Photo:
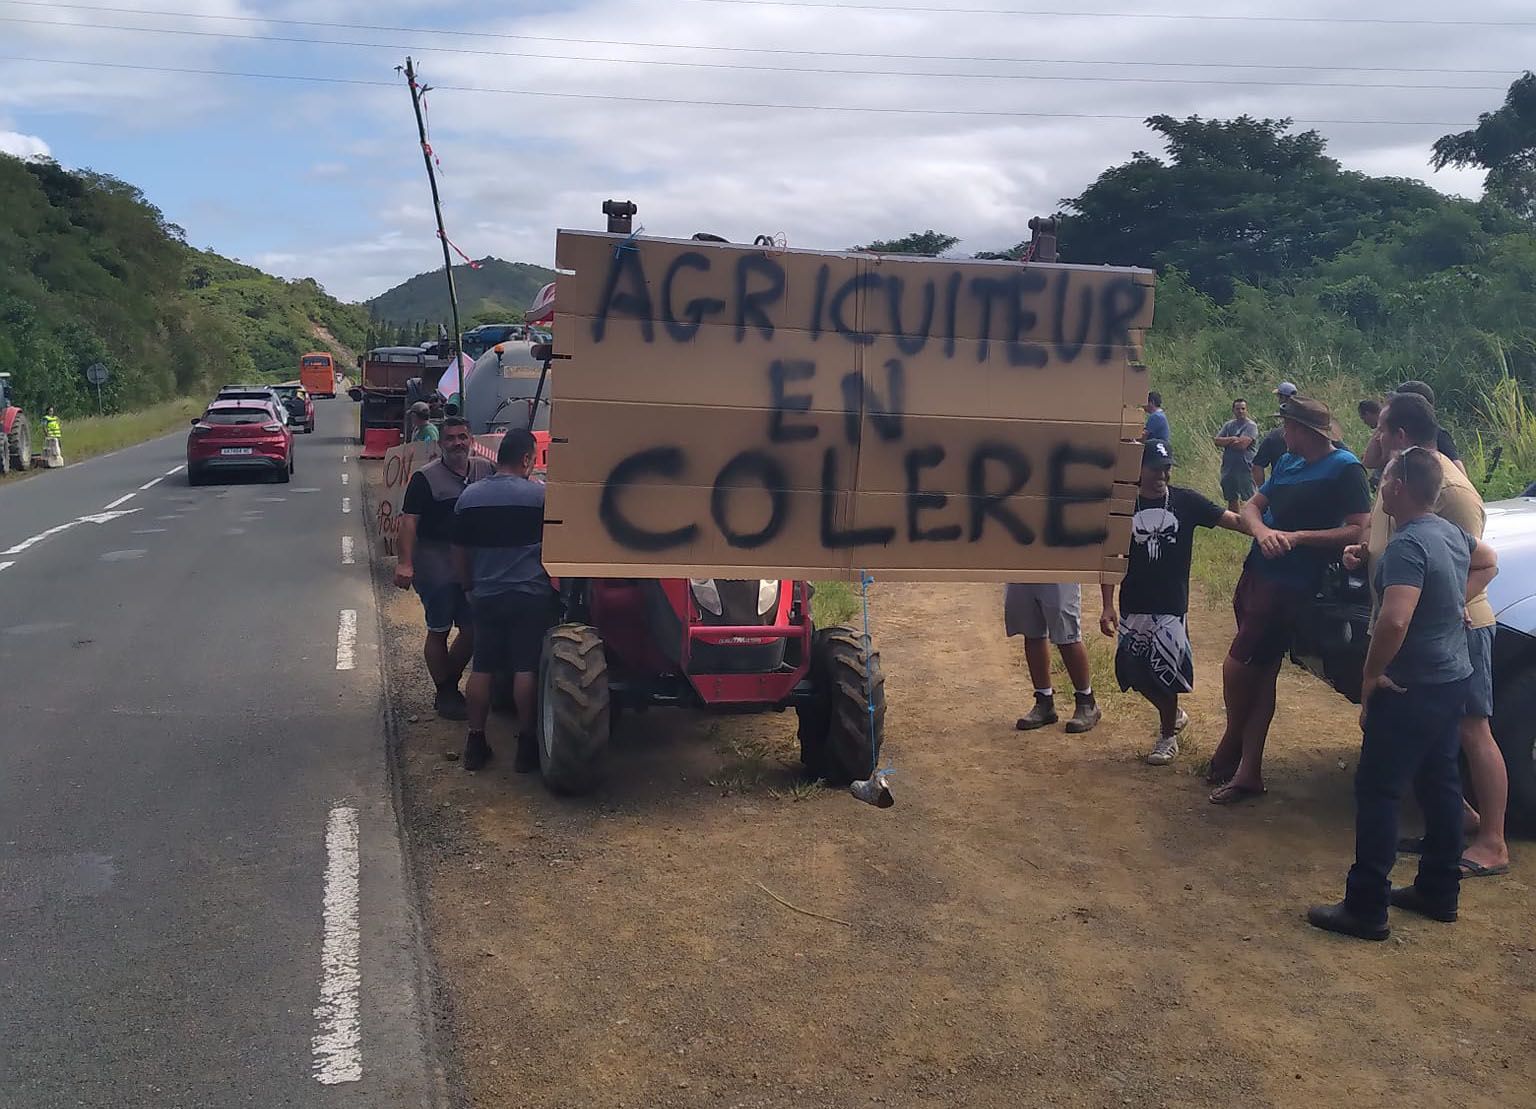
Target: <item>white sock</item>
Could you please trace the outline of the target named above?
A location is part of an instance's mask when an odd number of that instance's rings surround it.
[[[1076,691],[1078,696],[1089,698],[1093,696],[1092,686]]]
[[[1037,697],[1053,697],[1053,687],[1047,687],[1043,688],[1035,687],[1035,693]]]

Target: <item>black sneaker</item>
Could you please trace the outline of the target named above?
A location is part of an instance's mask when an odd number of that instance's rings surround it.
[[[1313,927],[1370,941],[1385,941],[1391,933],[1387,923],[1375,924],[1353,913],[1344,902],[1331,905],[1315,906],[1308,910],[1307,919]]]
[[[487,742],[484,732],[468,732],[462,760],[462,765],[466,771],[473,772],[483,769],[494,757],[494,752]]]
[[[467,704],[465,698],[456,687],[439,688],[436,694],[434,702],[435,711],[441,718],[453,721],[464,721],[468,719]]]
[[[514,765],[514,770],[518,773],[530,773],[538,770],[540,766],[540,755],[537,737],[531,733],[523,733],[518,736]]]
[[[1059,719],[1055,709],[1053,696],[1035,693],[1035,706],[1027,715],[1017,720],[1015,729],[1023,731],[1033,730],[1055,724]]]
[[[1392,906],[1444,923],[1455,923],[1458,918],[1458,909],[1454,901],[1448,905],[1443,903],[1437,904],[1427,899],[1415,884],[1403,887],[1393,887],[1390,894],[1390,899]]]

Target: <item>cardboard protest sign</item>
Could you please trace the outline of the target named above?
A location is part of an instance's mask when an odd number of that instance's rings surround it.
[[[386,554],[394,554],[400,508],[409,481],[415,471],[440,455],[439,443],[431,441],[411,441],[389,449],[383,457],[383,487],[375,509],[376,531]],[[474,453],[494,463],[497,449],[502,436],[498,434],[476,436]]]
[[[552,573],[603,576],[847,577],[864,568],[888,578],[1090,582],[1119,579],[1129,540],[1146,382],[1140,345],[1152,317],[1153,275],[1147,270],[830,253],[561,231],[557,248],[560,283],[554,334],[559,403],[553,407],[544,560]]]

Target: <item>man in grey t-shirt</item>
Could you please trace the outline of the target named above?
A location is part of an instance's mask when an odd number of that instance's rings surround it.
[[[1387,465],[1379,494],[1397,529],[1374,569],[1381,603],[1364,668],[1361,721],[1364,734],[1356,779],[1356,860],[1349,873],[1343,902],[1311,908],[1307,918],[1317,928],[1380,941],[1388,936],[1388,904],[1448,923],[1457,918],[1463,826],[1458,760],[1459,724],[1466,702],[1471,668],[1464,620],[1468,598],[1482,592],[1498,569],[1493,549],[1433,512],[1443,479],[1440,459],[1432,451],[1412,446]],[[1422,856],[1414,885],[1393,889],[1389,876],[1397,854],[1399,800],[1412,782],[1425,820]]]
[[[1258,426],[1249,416],[1246,399],[1238,398],[1232,404],[1232,419],[1225,423],[1212,441],[1222,449],[1220,472],[1221,489],[1230,511],[1237,511],[1243,502],[1251,497],[1255,490],[1252,474],[1252,465],[1257,450]]]

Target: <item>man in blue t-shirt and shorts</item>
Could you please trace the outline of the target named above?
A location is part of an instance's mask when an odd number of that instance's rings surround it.
[[[1207,782],[1217,787],[1209,797],[1213,804],[1232,804],[1263,794],[1262,755],[1275,708],[1276,683],[1281,662],[1289,649],[1297,615],[1315,591],[1326,565],[1348,545],[1360,542],[1367,529],[1372,501],[1366,473],[1355,455],[1334,445],[1340,432],[1326,404],[1297,394],[1279,405],[1287,451],[1260,490],[1241,507],[1240,516],[1254,540],[1232,599],[1238,629],[1222,667],[1227,720],[1225,732],[1212,758]]]

